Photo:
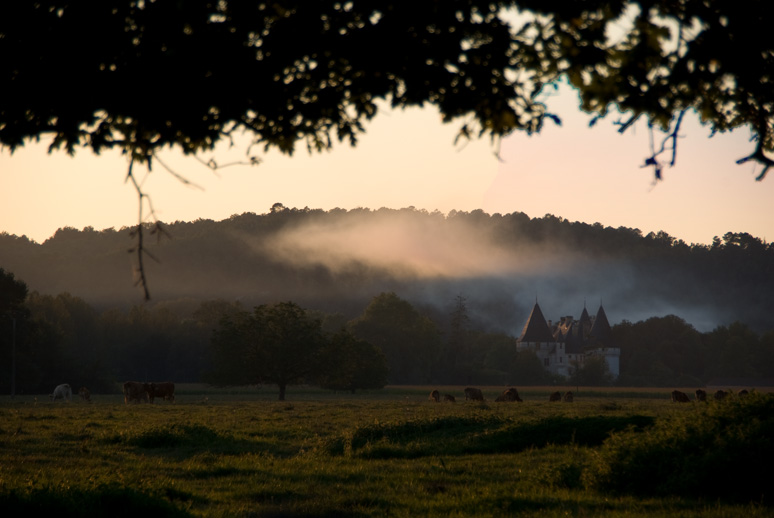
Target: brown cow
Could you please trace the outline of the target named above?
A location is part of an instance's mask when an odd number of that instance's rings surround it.
[[[170,382],[161,382],[159,383],[150,383],[148,393],[150,403],[152,403],[156,397],[173,402],[174,404],[175,398],[174,392],[175,388],[174,383]]]
[[[465,399],[468,400],[484,401],[483,395],[480,389],[476,388],[468,387],[464,389]]]
[[[440,400],[440,394],[438,390],[432,390],[430,394],[428,399],[435,402],[439,402]]]
[[[690,402],[690,400],[688,396],[683,392],[677,390],[673,390],[671,394],[671,398],[672,402]]]
[[[123,384],[123,392],[125,400],[125,404],[127,404],[131,401],[135,401],[139,402],[143,400],[148,401],[150,386],[146,383],[128,381]]]
[[[721,390],[717,390],[714,394],[714,399],[719,401],[720,400],[724,399],[728,394],[726,391]]]
[[[89,402],[91,401],[90,396],[90,391],[85,387],[81,387],[78,392],[81,398],[86,401]]]
[[[563,401],[566,402],[573,402],[574,400],[574,396],[572,392],[571,391],[567,391],[564,395],[563,397]]]
[[[520,398],[516,389],[511,387],[503,392],[501,395],[496,398],[495,402],[522,402],[522,399]]]
[[[695,393],[697,402],[698,401],[706,401],[706,391],[702,389],[696,389]]]
[[[738,394],[738,396],[745,396],[749,394],[749,391],[746,389],[742,389]]]
[[[556,392],[551,393],[549,397],[549,401],[552,402],[556,402],[561,401],[562,397],[561,393],[558,391],[554,391]]]
[[[456,400],[454,396],[450,394],[446,394],[443,396],[443,400],[446,402],[456,402]]]

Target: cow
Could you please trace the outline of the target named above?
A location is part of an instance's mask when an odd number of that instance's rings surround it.
[[[50,398],[54,401],[58,399],[69,402],[72,396],[72,390],[69,384],[59,384],[61,385],[56,386],[52,394],[50,394]]]
[[[558,391],[554,391],[556,392],[551,393],[549,397],[549,401],[552,402],[556,402],[561,401],[562,397],[562,394]]]
[[[726,391],[721,390],[717,390],[714,394],[714,396],[713,396],[715,400],[719,401],[725,398],[728,394]]]
[[[90,402],[91,401],[90,396],[90,391],[84,386],[82,386],[79,390],[78,395],[84,400],[88,402]]]
[[[702,389],[696,389],[695,393],[697,402],[698,401],[706,401],[706,391]]]
[[[443,401],[446,402],[456,402],[456,400],[454,396],[450,394],[445,394],[443,397]]]
[[[572,392],[571,391],[567,391],[563,396],[563,401],[566,402],[573,402],[574,400],[574,396]]]
[[[690,402],[690,400],[687,395],[683,392],[677,390],[673,390],[671,394],[671,398],[672,402]]]
[[[439,402],[440,400],[440,394],[438,390],[432,390],[430,394],[428,399],[435,402]]]
[[[123,384],[123,390],[125,405],[132,401],[136,401],[139,402],[143,400],[148,401],[149,399],[149,395],[150,385],[146,383],[128,381]]]
[[[750,392],[746,389],[741,389],[743,390],[739,391],[738,396],[742,397],[748,395],[749,393]]]
[[[468,387],[464,389],[465,399],[467,400],[484,401],[483,395],[480,389],[476,388]]]
[[[520,398],[516,389],[511,387],[503,392],[503,393],[496,398],[496,402],[522,402],[522,399]]]
[[[173,404],[175,400],[174,392],[175,388],[174,383],[170,382],[161,382],[159,383],[150,383],[148,391],[149,402],[153,404],[154,398],[161,398],[165,400],[170,400]]]

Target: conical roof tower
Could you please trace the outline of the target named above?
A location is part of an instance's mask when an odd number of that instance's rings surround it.
[[[541,310],[537,302],[536,303],[528,319],[518,340],[518,342],[553,342],[553,337]]]
[[[604,310],[602,306],[600,305],[590,332],[590,341],[595,345],[599,345],[612,346],[612,331]]]

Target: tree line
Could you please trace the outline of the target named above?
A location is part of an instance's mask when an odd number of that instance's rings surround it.
[[[385,384],[524,385],[574,384],[592,386],[616,383],[622,386],[701,386],[718,377],[770,378],[774,373],[774,330],[760,334],[741,322],[702,333],[677,316],[655,317],[634,323],[627,320],[613,326],[613,335],[621,350],[621,376],[614,382],[602,362],[589,362],[581,369],[575,368],[568,379],[549,374],[532,352],[516,352],[516,335],[485,330],[473,322],[468,299],[460,294],[449,301],[444,314],[414,305],[393,292],[383,292],[373,297],[356,318],[306,309],[290,300],[247,308],[240,303],[214,299],[186,309],[171,304],[137,305],[126,311],[114,309],[99,311],[82,299],[69,294],[45,295],[28,291],[26,285],[9,272],[0,269],[1,314],[0,327],[0,390],[7,394],[12,389],[11,364],[14,368],[15,393],[48,393],[59,381],[88,386],[95,393],[115,393],[119,382],[131,379],[143,380],[158,379],[229,386],[269,384],[279,387],[279,396],[284,399],[286,387],[304,382],[339,391],[382,388]]]
[[[704,331],[741,320],[760,333],[771,328],[771,309],[774,305],[774,246],[747,233],[727,232],[709,244],[688,244],[661,231],[644,234],[638,229],[572,222],[552,214],[533,219],[522,213],[488,214],[482,211],[440,213],[414,209],[295,209],[276,204],[267,214],[243,213],[221,221],[203,220],[165,224],[165,237],[145,245],[158,261],[147,260],[146,271],[153,302],[186,301],[193,304],[212,299],[240,300],[248,307],[292,299],[303,307],[355,318],[374,294],[392,290],[416,304],[445,304],[459,292],[478,302],[470,318],[489,321],[483,326],[507,332],[521,327],[535,294],[565,302],[577,313],[584,297],[605,297],[606,305],[630,321],[675,312]],[[62,228],[43,243],[0,232],[0,266],[24,280],[32,291],[52,295],[66,292],[82,298],[101,311],[114,307],[127,311],[142,299],[132,274],[133,256],[126,252],[133,244],[129,229]],[[335,264],[331,258],[336,254],[313,248],[283,254],[278,242],[299,229],[309,229],[300,239],[300,246],[310,246],[323,229],[358,229],[334,242],[346,241],[348,247],[378,236],[387,228],[402,236],[414,236],[404,256],[425,257],[433,254],[465,271],[424,275],[415,264],[386,264],[366,255],[351,255]],[[523,262],[532,266],[521,271],[516,267]],[[486,260],[502,256],[501,264]],[[463,236],[486,236],[476,241]],[[503,263],[511,270],[496,271]],[[300,256],[307,260],[302,264],[295,262]]]

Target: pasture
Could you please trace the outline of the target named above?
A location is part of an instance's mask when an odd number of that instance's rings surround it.
[[[650,517],[774,517],[770,493],[753,498],[743,492],[701,491],[702,483],[688,470],[678,475],[685,480],[685,492],[678,487],[643,489],[636,477],[659,464],[641,455],[657,442],[657,459],[686,455],[685,465],[697,464],[710,471],[727,461],[718,454],[710,461],[671,439],[659,440],[676,429],[692,435],[692,424],[727,419],[723,429],[735,427],[740,415],[769,412],[773,396],[754,394],[751,405],[740,401],[671,403],[669,389],[579,389],[573,403],[549,402],[550,387],[517,387],[524,402],[493,402],[503,387],[483,387],[485,402],[465,401],[461,387],[388,387],[383,390],[353,395],[293,386],[282,403],[272,387],[219,390],[194,385],[177,387],[175,404],[166,401],[125,405],[121,394],[92,394],[90,404],[75,396],[70,403],[50,401],[47,395],[0,398],[0,515],[112,516],[251,517],[557,517],[561,516]],[[739,430],[741,452],[729,447],[729,470],[748,460],[773,461],[766,437],[772,430],[772,416],[754,416],[755,428]],[[455,395],[456,403],[432,403],[427,396],[432,388]],[[728,483],[740,473],[709,473]],[[625,450],[630,444],[641,444],[640,451]],[[634,479],[636,488],[617,482]]]

